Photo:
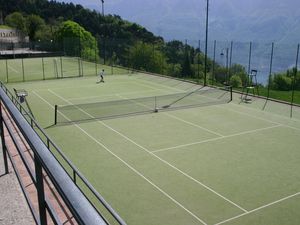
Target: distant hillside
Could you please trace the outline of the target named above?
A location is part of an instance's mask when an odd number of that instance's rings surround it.
[[[283,43],[296,43],[300,41],[300,1],[296,0],[253,0],[249,1],[233,0],[217,0],[219,1],[210,0],[210,21],[209,25],[210,29],[210,38],[221,40],[256,41],[275,41]],[[132,0],[117,0],[113,1],[105,1],[105,12],[119,15],[128,20],[136,22],[144,26],[156,34],[162,36],[167,39],[178,39],[182,40],[186,39],[193,40],[204,39],[205,23],[205,8],[206,1],[202,0],[190,0],[185,2],[178,0],[154,0],[150,1]],[[79,3],[93,9],[101,10],[101,2],[93,0],[72,0],[72,2]],[[69,2],[71,0],[63,0]]]
[[[34,14],[39,16],[46,21],[46,23],[53,25],[57,24],[61,21],[66,20],[73,20],[97,37],[104,37],[112,39],[143,40],[146,42],[158,42],[162,41],[162,38],[156,36],[151,32],[139,25],[122,19],[120,16],[114,15],[107,15],[103,17],[100,13],[94,10],[84,8],[83,6],[70,3],[60,3],[63,1],[33,0],[0,0],[0,15],[2,15],[3,19],[8,15],[14,12],[19,12],[25,15],[29,15]],[[107,27],[109,27],[109,32],[107,32]]]

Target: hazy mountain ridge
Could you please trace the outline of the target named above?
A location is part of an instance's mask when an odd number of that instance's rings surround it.
[[[211,0],[209,14],[209,39],[244,41],[261,41],[292,42],[296,43],[300,41],[300,6],[300,1],[292,0],[287,0],[283,1],[277,0],[253,0],[249,1],[233,0]],[[177,0],[154,0],[150,1],[134,0],[107,0],[105,3],[105,12],[107,13],[119,15],[127,20],[141,24],[154,33],[168,39],[178,39],[182,40],[186,39],[193,40],[204,39],[205,31],[205,26],[206,0],[191,0],[184,2]],[[101,2],[94,0],[74,0],[72,2],[81,4],[92,9],[101,10]],[[67,3],[71,0],[65,0]]]

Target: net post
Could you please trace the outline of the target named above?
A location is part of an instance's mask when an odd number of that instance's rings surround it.
[[[232,86],[229,86],[230,96],[230,103],[233,99],[233,90]]]
[[[57,110],[58,106],[56,104],[55,106],[54,119],[54,123],[56,126],[57,122]]]

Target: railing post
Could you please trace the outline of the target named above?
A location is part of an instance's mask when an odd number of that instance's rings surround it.
[[[54,122],[55,126],[57,123],[57,110],[58,106],[56,105],[55,104],[55,109]]]
[[[0,124],[1,140],[2,146],[3,158],[4,164],[5,174],[8,174],[9,172],[8,167],[7,150],[5,141],[4,132],[3,121],[3,117],[2,102],[0,102]]]
[[[73,168],[73,180],[76,185],[76,172]]]
[[[40,225],[47,225],[46,205],[45,199],[44,186],[43,179],[43,175],[42,166],[39,160],[35,154],[34,157],[35,168],[36,180],[36,184],[38,200],[39,213],[40,221]]]

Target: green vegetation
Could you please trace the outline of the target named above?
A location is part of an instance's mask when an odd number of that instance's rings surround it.
[[[10,29],[13,28],[7,25],[0,25],[0,28],[3,29]]]
[[[25,22],[26,23],[25,19],[21,13],[19,12],[15,12],[13,13],[8,15],[5,19],[5,25],[6,23],[9,27],[13,27],[23,32],[27,31],[26,30],[26,26]]]
[[[298,224],[300,208],[298,190],[299,186],[300,152],[297,147],[299,142],[300,112],[294,109],[293,116],[294,120],[289,119],[291,106],[269,101],[264,111],[261,110],[266,100],[257,99],[253,104],[239,104],[240,95],[234,95],[232,103],[215,106],[188,108],[160,113],[139,115],[103,120],[95,120],[68,126],[53,126],[53,105],[77,104],[100,101],[120,100],[159,95],[171,94],[195,88],[195,84],[182,82],[175,86],[173,79],[154,77],[150,79],[146,74],[136,73],[129,76],[125,75],[107,76],[105,84],[96,84],[96,77],[89,77],[9,84],[9,88],[24,89],[29,90],[28,101],[36,118],[52,139],[92,184],[93,186],[129,225],[151,225],[155,224],[172,225],[197,225],[202,224],[182,207],[192,211],[207,224],[216,224],[231,218],[230,224],[243,225],[247,224],[266,225]],[[96,199],[91,197],[90,193],[78,178],[77,184],[102,213],[102,208]],[[219,193],[226,194],[226,200],[194,181],[200,181]],[[93,115],[88,107],[81,107],[76,114]],[[227,199],[239,204],[247,211],[256,210],[248,215],[238,207],[230,203]],[[129,101],[127,107],[143,107],[139,102]],[[208,93],[199,96],[200,102],[205,101]],[[67,171],[71,171],[59,156],[58,158]],[[125,106],[117,105],[118,111]],[[110,224],[117,224],[109,218]],[[113,108],[107,107],[108,112]]]
[[[292,91],[283,91],[270,89],[269,92],[269,97],[273,99],[277,99],[282,101],[289,102],[287,103],[291,102],[292,98]],[[260,86],[259,89],[259,95],[266,97],[268,97],[268,89],[269,88]],[[299,104],[300,104],[300,91],[294,91],[294,103]]]
[[[293,88],[300,91],[300,73],[295,71],[295,68],[294,68],[290,70],[289,70],[285,73],[279,73],[272,76],[270,81],[270,85],[272,88],[273,89],[283,91],[288,91],[293,89]]]
[[[91,61],[97,59],[98,56],[97,45],[96,39],[93,37],[91,33],[87,31],[82,27],[78,24],[72,21],[66,21],[61,24],[59,28],[55,34],[56,36],[56,40],[60,41],[64,41],[65,39],[72,38],[79,40],[78,45],[73,44],[69,46],[65,46],[64,51],[65,49],[65,54],[72,56],[76,54],[78,51],[80,56]]]
[[[41,51],[62,52],[68,56],[75,57],[80,57],[87,61],[133,68],[133,69],[172,76],[204,83],[204,54],[199,49],[177,40],[165,42],[162,37],[157,37],[140,25],[124,20],[120,16],[114,15],[103,15],[96,11],[83,8],[81,5],[75,5],[72,3],[61,3],[53,1],[41,0],[12,0],[8,1],[0,0],[2,13],[5,18],[5,22],[6,26],[14,27],[20,30],[25,34],[29,36],[31,43],[31,47]],[[234,64],[228,69],[214,62],[209,58],[208,61],[207,78],[208,84],[220,85],[229,84],[236,88],[241,88],[249,85],[246,70],[242,65]],[[285,97],[294,86],[295,90],[300,90],[300,73],[294,79],[294,71],[291,70],[286,73],[276,74],[270,79],[270,88],[273,92],[280,91],[271,95],[282,100],[288,98]],[[295,102],[300,101],[297,95]],[[259,87],[262,89],[267,89],[267,87]]]
[[[38,41],[42,43],[54,40],[53,44],[39,44],[39,50],[58,51],[64,50],[69,56],[73,56],[82,57],[87,60],[98,60],[98,54],[106,62],[134,68],[134,69],[174,76],[189,78],[201,77],[203,73],[203,53],[193,47],[179,41],[165,42],[161,37],[157,37],[140,25],[124,20],[120,17],[115,15],[108,15],[104,16],[97,12],[86,9],[79,5],[60,3],[54,1],[38,0],[25,1],[11,0],[9,4],[3,2],[3,13],[6,23],[21,30],[30,37],[30,41]],[[70,25],[71,21],[75,22],[81,27]],[[18,7],[10,7],[15,4]],[[97,46],[99,50],[94,50]]]

